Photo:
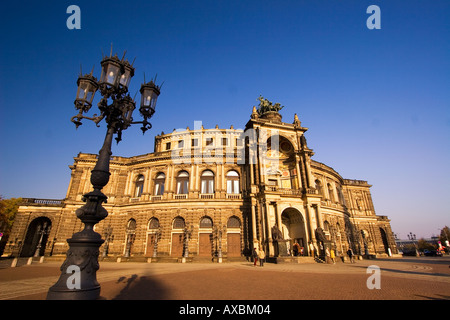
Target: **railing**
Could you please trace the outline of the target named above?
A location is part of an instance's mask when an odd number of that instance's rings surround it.
[[[344,179],[344,184],[353,185],[361,185],[368,186],[368,182],[363,180],[349,179]]]
[[[151,197],[151,200],[154,201],[158,201],[162,200],[162,195],[155,195]]]
[[[175,196],[174,194],[174,199],[178,200],[183,199],[187,199],[187,196],[189,195],[185,194],[176,194]]]
[[[63,205],[63,200],[57,199],[46,199],[28,198],[23,198],[21,203],[28,204],[47,205],[59,205],[57,206]]]
[[[287,195],[301,195],[301,190],[297,189],[280,188],[278,189],[282,194]]]
[[[240,200],[241,198],[241,194],[226,194],[226,198],[232,200]]]
[[[282,194],[283,195],[292,195],[299,196],[302,194],[302,190],[298,189],[284,188],[282,188],[275,186],[266,185],[265,187],[265,191],[268,192],[277,192]]]
[[[214,194],[200,194],[200,199],[214,199]]]
[[[306,194],[319,194],[317,189],[311,188],[306,188]]]

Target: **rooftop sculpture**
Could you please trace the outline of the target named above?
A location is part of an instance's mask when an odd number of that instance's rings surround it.
[[[259,100],[260,101],[259,106],[257,110],[259,116],[261,116],[267,112],[272,111],[278,112],[285,106],[281,106],[280,103],[276,103],[274,104],[270,101],[267,99],[266,99],[260,95],[260,97],[256,100]]]

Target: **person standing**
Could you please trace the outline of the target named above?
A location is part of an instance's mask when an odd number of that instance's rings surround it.
[[[319,258],[319,250],[317,246],[317,244],[313,244],[314,246],[314,256],[315,258]]]
[[[254,266],[256,266],[257,261],[258,257],[258,253],[255,247],[253,250],[253,251],[252,255],[254,260]]]
[[[330,254],[330,258],[333,263],[334,265],[335,263],[335,253],[334,249],[331,249]]]
[[[331,259],[330,256],[330,252],[328,248],[329,247],[326,247],[325,252],[326,258],[326,262],[329,263],[330,263]]]
[[[298,243],[296,241],[293,246],[293,250],[294,256],[298,256],[299,252],[299,247],[300,247]]]
[[[312,242],[310,242],[309,246],[310,252],[310,256],[314,257],[314,246]]]
[[[347,252],[348,257],[349,255],[350,263],[354,263],[353,258],[353,253],[351,248],[349,248]]]
[[[264,252],[263,248],[260,248],[258,256],[260,262],[260,266],[263,267],[265,260],[265,250]]]

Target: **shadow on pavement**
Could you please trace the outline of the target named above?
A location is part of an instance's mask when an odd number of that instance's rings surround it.
[[[425,272],[410,270],[402,270],[389,268],[381,267],[381,272],[386,271],[394,273],[407,274],[426,275],[431,276],[446,277],[450,277],[450,274],[438,273],[431,271],[428,272],[424,271]],[[367,269],[367,267],[365,266],[355,266],[356,268],[360,268]]]
[[[449,256],[444,256],[446,257],[413,257],[391,258],[377,258],[372,261],[378,261],[397,262],[415,263],[432,264],[436,264],[449,265],[450,261]]]
[[[437,297],[426,296],[422,295],[415,295],[418,297],[423,298],[421,299],[438,300],[450,300],[450,296],[438,294]]]
[[[162,300],[169,299],[168,292],[161,284],[150,277],[146,276],[141,276],[139,277],[135,274],[128,278],[124,277],[119,278],[116,283],[126,282],[126,286],[111,300]]]

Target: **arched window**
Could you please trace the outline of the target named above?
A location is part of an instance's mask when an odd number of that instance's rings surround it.
[[[337,202],[342,203],[340,204],[344,204],[344,200],[342,190],[340,186],[337,186],[336,189],[337,195],[338,197]]]
[[[229,171],[226,176],[227,182],[227,193],[230,194],[236,194],[240,193],[239,182],[239,175],[236,171],[232,170],[233,171]]]
[[[213,172],[209,170],[204,170],[201,176],[201,193],[206,194],[210,194],[214,193],[214,174]]]
[[[334,191],[332,186],[329,182],[327,185],[328,190],[329,198],[332,202],[335,202]]]
[[[241,224],[239,218],[238,218],[234,216],[233,216],[229,218],[227,224],[227,228],[240,228]]]
[[[212,219],[209,217],[206,216],[202,218],[200,222],[200,228],[210,228],[208,229],[212,228],[213,224]]]
[[[127,224],[127,230],[126,228],[127,233],[134,233],[136,229],[136,220],[134,219],[130,219]]]
[[[126,231],[126,243],[124,257],[129,257],[131,253],[131,249],[135,239],[136,224],[136,220],[134,219],[130,219],[127,224]]]
[[[155,179],[155,188],[154,195],[163,195],[164,191],[165,178],[165,174],[163,173],[158,173]]]
[[[189,180],[189,176],[188,172],[184,171],[182,171],[178,174],[177,179],[177,194],[188,194]]]
[[[324,221],[323,226],[324,233],[327,240],[331,240],[331,232],[330,223],[328,221]]]
[[[315,182],[315,187],[319,195],[323,195],[322,186],[320,180],[316,179]]]
[[[137,179],[136,177],[135,188],[135,197],[140,197],[142,195],[144,184],[145,179],[143,175],[138,175]]]
[[[184,229],[185,227],[185,220],[181,217],[176,217],[173,222],[173,229]]]
[[[148,229],[158,229],[160,225],[158,219],[153,217],[154,218],[151,218],[148,225]]]

